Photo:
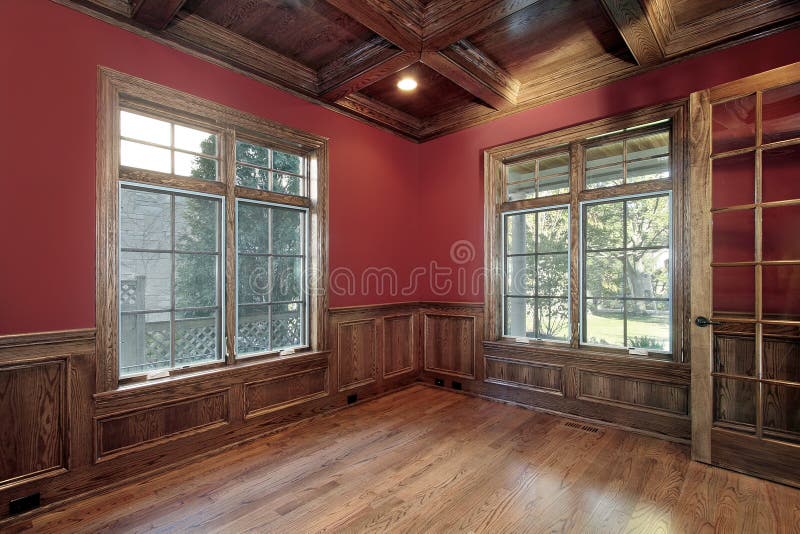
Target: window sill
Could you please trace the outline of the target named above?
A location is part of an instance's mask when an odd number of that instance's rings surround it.
[[[330,350],[316,351],[310,350],[283,355],[277,353],[255,354],[249,357],[239,359],[234,363],[226,366],[224,362],[215,362],[212,368],[206,367],[200,369],[188,371],[157,379],[136,381],[120,384],[116,389],[100,392],[93,395],[94,399],[101,399],[112,398],[116,395],[149,388],[158,389],[162,388],[166,385],[175,386],[188,383],[225,378],[229,375],[241,373],[259,367],[269,367],[298,360],[313,359],[319,357],[323,358],[327,361]]]
[[[484,354],[503,357],[505,353],[510,353],[522,359],[529,358],[537,354],[546,354],[569,359],[580,360],[584,362],[607,362],[670,369],[688,369],[691,364],[675,362],[670,354],[659,354],[660,357],[631,355],[624,351],[603,350],[597,347],[572,348],[565,344],[541,342],[518,343],[510,339],[502,338],[495,341],[483,341]]]

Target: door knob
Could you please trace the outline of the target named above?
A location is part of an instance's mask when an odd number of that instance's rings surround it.
[[[703,316],[698,316],[694,321],[697,326],[702,327],[706,327],[710,325],[718,325],[722,324],[718,322],[714,322]]]

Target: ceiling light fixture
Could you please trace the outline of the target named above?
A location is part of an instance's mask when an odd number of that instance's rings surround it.
[[[400,90],[405,91],[411,91],[417,88],[417,81],[410,77],[406,77],[397,82],[397,86]]]

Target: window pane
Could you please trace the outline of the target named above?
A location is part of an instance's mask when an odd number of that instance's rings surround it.
[[[125,140],[121,140],[120,149],[120,165],[165,173],[171,173],[171,150],[152,146]]]
[[[536,196],[536,185],[535,181],[522,181],[524,182],[509,183],[507,187],[508,200],[512,201],[535,198]]]
[[[172,262],[170,253],[133,252],[121,251],[120,256],[120,276],[121,286],[135,287],[135,292],[125,297],[127,301],[121,309],[138,310],[171,310],[172,278]]]
[[[219,211],[221,205],[219,200],[200,197],[191,197],[176,195],[175,200],[175,250],[198,252],[215,252],[219,250],[219,237],[218,232],[220,215]]]
[[[273,173],[273,181],[272,190],[277,193],[299,196],[303,194],[302,188],[303,184],[303,179],[297,176],[279,173]]]
[[[627,165],[627,175],[626,179],[627,183],[634,183],[652,180],[667,179],[670,177],[669,157],[660,157],[657,158],[632,162]]]
[[[561,194],[565,194],[569,192],[569,175],[552,175],[554,176],[542,177],[539,180],[539,188],[538,197],[544,197]]]
[[[258,145],[237,141],[236,148],[237,161],[257,165],[263,167],[269,167],[269,149]]]
[[[763,142],[766,143],[800,137],[800,82],[766,91],[763,95]]]
[[[610,203],[590,204],[585,207],[585,220],[586,250],[623,248],[623,220],[624,202],[610,202]]]
[[[279,151],[273,151],[273,168],[279,171],[283,171],[295,174],[303,174],[303,158],[297,155],[284,153]]]
[[[535,252],[536,242],[535,226],[536,222],[536,214],[532,212],[506,216],[506,254],[516,254],[531,253]]]
[[[237,332],[236,349],[238,354],[243,354],[261,352],[267,352],[270,348],[270,330],[269,305],[245,306],[241,305],[238,307],[237,324]]]
[[[270,283],[269,258],[262,256],[249,256],[239,255],[238,260],[238,301],[240,304],[255,303],[269,303]]]
[[[505,322],[505,334],[509,336],[520,337],[536,337],[535,330],[534,312],[535,308],[533,298],[526,298],[506,297]]]
[[[303,211],[290,209],[276,208],[272,208],[272,254],[303,254],[303,246],[305,230],[304,226],[305,214]]]
[[[537,236],[538,240],[537,244],[539,253],[548,252],[567,252],[569,247],[568,236],[569,231],[568,208],[560,208],[562,209],[541,211],[537,213],[538,219],[538,231]]]
[[[712,152],[716,154],[742,148],[755,146],[756,95],[750,95],[712,106]]]
[[[627,159],[632,160],[665,155],[669,153],[669,131],[662,131],[630,138],[627,141]]]
[[[623,347],[630,346],[652,350],[667,351],[671,350],[670,301],[671,294],[670,195],[663,195],[628,199],[604,203],[586,205],[584,225],[586,240],[583,259],[585,331],[583,340],[589,343]]]
[[[587,297],[620,297],[624,296],[623,277],[623,254],[618,252],[587,252],[585,268],[585,286],[584,290]]]
[[[269,190],[269,171],[260,168],[241,165],[237,165],[236,174],[236,183],[241,186],[265,190]]]
[[[166,250],[171,249],[171,198],[169,194],[125,188],[120,189],[120,245],[123,249],[127,248],[157,250]]]
[[[586,149],[586,165],[587,169],[614,164],[621,163],[623,159],[623,141],[615,141]]]
[[[538,332],[536,337],[543,339],[566,341],[569,337],[569,307],[567,298],[536,298]]]
[[[556,174],[569,174],[569,153],[562,153],[540,159],[539,162],[538,177],[540,178]]]
[[[213,156],[217,156],[217,136],[211,133],[186,127],[179,125],[175,125],[175,134],[174,148]]]
[[[507,258],[506,267],[506,294],[523,296],[528,295],[533,296],[535,292],[536,260],[536,255],[528,255],[526,256],[512,256]]]
[[[530,180],[534,180],[535,178],[536,160],[534,159],[508,165],[506,170],[508,183]]]
[[[566,297],[569,291],[568,286],[568,258],[567,254],[547,254],[545,255],[539,255],[536,269],[537,283],[537,295],[549,297]]]
[[[168,122],[133,113],[126,111],[121,111],[120,120],[120,132],[121,136],[169,147],[171,143],[170,123]]]
[[[506,226],[508,231],[507,242],[512,248],[506,248],[506,308],[505,335],[560,340],[568,339],[569,326],[568,321],[569,265],[568,257],[569,239],[568,207],[530,212],[508,216]],[[515,295],[531,297],[527,298],[514,298]]]
[[[131,314],[123,313],[120,318],[120,345],[119,349],[120,371],[120,376],[126,376],[171,367],[171,328],[170,313]]]
[[[176,151],[174,154],[174,173],[180,176],[184,176],[214,181],[217,177],[217,160]]]
[[[586,187],[590,189],[595,188],[608,187],[623,184],[623,166],[619,164],[614,166],[587,170],[586,175]]]
[[[627,302],[627,329],[628,341],[625,346],[645,349],[663,351],[669,351],[671,346],[670,335],[670,315],[668,302],[664,301],[631,300]]]
[[[186,312],[176,313],[175,330],[175,366],[179,367],[196,363],[216,360],[221,353],[219,349],[219,339],[218,322],[215,310],[210,312]]]
[[[627,237],[627,247],[664,247],[669,245],[670,218],[669,196],[657,196],[626,201]]]
[[[300,345],[304,344],[304,334],[305,330],[303,305],[296,303],[280,304],[272,306],[272,311],[271,332],[273,349],[278,349]]]
[[[216,306],[218,290],[217,284],[218,276],[218,256],[206,254],[175,254],[175,304],[177,308],[203,307]]]
[[[507,193],[509,201],[550,196],[569,192],[569,152],[561,153],[514,163],[506,166]]]
[[[625,346],[624,331],[624,301],[608,299],[586,299],[585,304],[586,328],[586,343],[614,346]]]
[[[747,210],[713,213],[712,218],[712,256],[714,262],[753,261],[755,256],[755,210]]]
[[[243,202],[239,201],[237,205],[237,245],[239,253],[258,253],[265,254],[269,252],[269,208],[262,205]]]
[[[626,296],[636,298],[669,298],[669,264],[670,260],[669,249],[665,249],[628,251],[625,255],[626,267]]]
[[[295,301],[299,301],[303,299],[303,283],[302,268],[303,262],[301,258],[291,257],[272,257],[272,302]]]

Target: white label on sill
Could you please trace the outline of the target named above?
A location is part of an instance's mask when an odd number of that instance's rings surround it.
[[[645,349],[635,348],[629,348],[629,353],[630,355],[641,356],[647,356],[649,355],[649,351]]]
[[[516,343],[524,343],[526,344],[530,342],[530,339],[526,337],[516,337],[515,340]]]
[[[149,380],[168,377],[170,376],[170,374],[169,370],[163,369],[165,370],[159,370],[148,372],[145,379]]]
[[[280,352],[279,355],[282,356],[290,355],[295,353],[295,349],[293,348],[288,348],[290,349],[285,349]]]

